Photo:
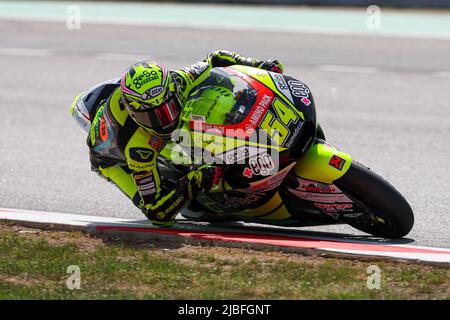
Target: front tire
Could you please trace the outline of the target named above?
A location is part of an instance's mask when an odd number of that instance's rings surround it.
[[[335,181],[335,185],[339,188],[350,198],[364,210],[366,214],[360,219],[356,219],[352,222],[347,222],[352,226],[360,230],[378,237],[389,238],[402,238],[410,232],[414,223],[414,216],[411,207],[402,195],[388,182],[378,175],[362,165],[353,161],[349,169],[344,176]]]

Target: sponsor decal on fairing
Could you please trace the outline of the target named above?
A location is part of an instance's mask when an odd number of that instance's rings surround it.
[[[293,95],[298,98],[308,98],[310,93],[310,91],[308,87],[305,84],[298,80],[289,80],[288,83],[289,86],[292,94]]]
[[[249,167],[244,169],[243,176],[250,178],[254,175],[259,175],[266,176],[270,175],[275,166],[272,160],[272,158],[269,154],[265,153],[265,154],[250,159],[249,162]]]
[[[275,84],[276,87],[293,105],[294,103],[291,93],[285,80],[283,75],[278,73],[269,72],[270,75]]]
[[[333,155],[330,160],[329,165],[339,170],[342,170],[345,164],[346,160],[336,155]]]
[[[89,113],[81,99],[80,101],[77,101],[73,110],[73,116],[75,120],[81,127],[84,130],[88,133],[90,129],[91,125]]]
[[[299,186],[297,189],[302,191],[318,193],[342,193],[342,192],[339,188],[334,185],[331,185],[318,182],[305,179],[301,178],[297,178],[297,183],[298,181]]]
[[[323,212],[328,213],[334,213],[343,212],[348,211],[346,212],[352,211],[353,207],[353,204],[349,203],[336,203],[330,204],[318,203],[314,203],[314,207],[321,209]]]
[[[267,95],[269,94],[264,94],[258,105],[252,113],[251,117],[250,117],[249,121],[252,125],[256,127],[259,123],[261,118],[265,113],[269,105],[273,99],[273,96]]]
[[[245,162],[244,160],[248,158],[256,156],[260,153],[265,152],[266,148],[247,146],[241,146],[239,147],[228,151],[222,154],[218,154],[216,157],[217,161],[221,160],[222,161],[226,164],[244,164]]]
[[[302,122],[298,122],[296,125],[294,130],[289,132],[291,133],[290,134],[289,139],[283,147],[290,148],[292,145],[296,140],[296,139],[301,132],[304,123]]]
[[[299,198],[304,200],[313,202],[330,203],[343,202],[348,203],[352,203],[352,200],[348,198],[345,194],[335,194],[337,193],[325,194],[317,193],[305,192],[293,189],[288,189],[291,193],[295,195]]]
[[[294,167],[296,163],[293,163],[288,166],[277,173],[266,178],[262,180],[250,183],[250,187],[243,189],[236,189],[236,191],[244,193],[248,193],[261,192],[271,191],[280,186],[283,181],[290,170]]]

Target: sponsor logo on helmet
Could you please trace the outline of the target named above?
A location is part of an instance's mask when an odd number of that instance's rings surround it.
[[[148,71],[149,70],[144,70],[141,75],[137,76],[132,79],[132,84],[133,84],[132,88],[129,84],[127,84],[128,88],[133,89],[140,89],[142,86],[151,81],[156,80],[160,77],[159,76],[158,72],[154,70]]]
[[[143,99],[148,99],[153,98],[157,96],[163,92],[164,91],[164,87],[162,86],[156,86],[158,87],[154,87],[146,91],[142,96]]]

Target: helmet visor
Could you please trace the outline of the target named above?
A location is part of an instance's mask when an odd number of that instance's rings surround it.
[[[167,127],[175,122],[177,122],[181,111],[181,106],[178,100],[172,92],[168,97],[165,102],[157,106],[148,105],[148,104],[141,103],[142,106],[147,107],[143,110],[136,110],[128,103],[127,99],[123,99],[124,102],[130,113],[136,122],[145,127],[151,129],[163,129]]]

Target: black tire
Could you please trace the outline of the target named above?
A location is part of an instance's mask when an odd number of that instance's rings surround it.
[[[402,238],[410,232],[414,223],[414,216],[411,207],[402,195],[388,182],[378,175],[362,165],[353,161],[349,169],[344,176],[335,181],[335,185],[343,191],[348,196],[363,207],[369,216],[381,218],[378,222],[368,219],[355,220],[353,223],[349,222],[350,225],[360,230],[378,237],[389,238],[393,239],[398,238]],[[384,222],[379,221],[384,220]]]

